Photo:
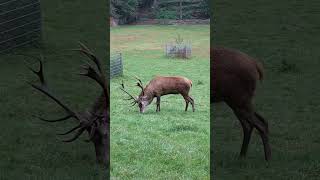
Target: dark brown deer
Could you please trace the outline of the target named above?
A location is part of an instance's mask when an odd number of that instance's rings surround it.
[[[133,100],[133,105],[138,104],[140,112],[140,113],[144,113],[146,109],[146,108],[153,100],[155,98],[157,99],[156,104],[156,112],[160,112],[160,100],[161,96],[167,95],[170,94],[181,94],[186,102],[185,111],[187,111],[189,103],[191,103],[193,111],[194,112],[195,111],[193,98],[189,96],[189,92],[192,86],[192,81],[184,77],[176,76],[167,77],[163,76],[155,76],[149,83],[146,87],[143,87],[142,81],[138,78],[136,76],[137,81],[137,86],[141,88],[141,92],[139,96],[137,97],[132,96],[132,95],[125,90],[124,87],[123,82],[122,85],[121,90],[128,94],[131,97],[127,100]]]
[[[45,79],[43,71],[43,67],[42,58],[38,59],[40,66],[39,70],[37,71],[28,66],[31,71],[35,73],[38,77],[40,81],[40,85],[37,85],[30,83],[31,86],[49,97],[64,109],[66,113],[64,117],[57,119],[50,120],[39,117],[41,121],[42,120],[48,122],[55,122],[64,121],[69,119],[74,118],[79,124],[70,130],[66,132],[58,135],[66,135],[75,131],[76,131],[72,138],[63,141],[66,142],[71,142],[77,139],[83,132],[87,131],[89,136],[88,142],[93,142],[95,149],[97,163],[101,164],[108,167],[109,165],[109,122],[109,91],[107,81],[101,67],[100,61],[98,59],[87,47],[80,43],[80,49],[75,50],[82,53],[88,57],[93,61],[96,66],[96,68],[89,63],[83,67],[85,72],[79,75],[87,76],[92,79],[98,83],[102,87],[102,91],[101,95],[97,98],[92,107],[87,110],[83,112],[76,112],[72,110],[60,100],[49,90],[48,85]]]
[[[212,63],[211,70],[211,102],[215,103],[224,101],[233,111],[235,115],[241,123],[243,131],[243,140],[240,154],[240,158],[246,156],[247,151],[253,128],[256,128],[259,132],[264,146],[265,160],[269,160],[271,157],[271,151],[268,136],[268,123],[262,116],[258,114],[254,108],[253,101],[257,82],[263,80],[263,67],[259,62],[246,54],[236,50],[219,47],[215,47],[211,53],[211,59]]]

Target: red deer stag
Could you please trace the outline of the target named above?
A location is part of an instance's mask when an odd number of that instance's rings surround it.
[[[184,77],[176,76],[168,77],[160,76],[156,76],[156,77],[152,79],[146,87],[143,87],[142,81],[139,78],[135,77],[138,81],[137,86],[141,88],[141,92],[139,96],[137,97],[132,96],[132,95],[125,90],[124,87],[123,82],[122,85],[121,90],[123,91],[130,96],[130,98],[126,100],[133,100],[133,102],[132,107],[136,104],[138,104],[140,112],[140,113],[144,113],[146,109],[147,106],[152,102],[154,98],[157,98],[156,105],[156,112],[160,112],[160,97],[165,95],[172,94],[181,94],[186,102],[185,111],[187,111],[189,103],[191,103],[193,111],[194,112],[195,111],[193,98],[189,96],[189,92],[192,86],[192,81]]]
[[[88,57],[93,61],[96,66],[96,68],[89,63],[84,68],[85,72],[80,75],[86,76],[92,79],[98,83],[102,87],[102,91],[101,95],[97,98],[92,107],[87,110],[83,112],[76,112],[72,110],[55,96],[49,89],[43,73],[43,67],[42,58],[38,59],[40,66],[39,70],[37,71],[28,66],[31,71],[35,73],[38,77],[40,81],[40,85],[29,83],[32,87],[49,97],[64,109],[66,113],[64,117],[57,119],[50,120],[39,117],[39,119],[48,122],[55,122],[64,121],[68,119],[72,118],[76,119],[79,124],[70,130],[64,133],[57,135],[66,135],[75,131],[76,131],[73,137],[67,140],[64,140],[64,142],[71,142],[77,139],[84,131],[88,131],[89,138],[86,142],[93,142],[95,149],[97,163],[101,164],[108,167],[109,165],[109,98],[109,91],[107,81],[103,72],[102,71],[100,62],[98,59],[87,47],[80,43],[80,49],[75,49]]]
[[[215,103],[224,101],[233,111],[235,115],[241,123],[243,131],[243,140],[240,154],[240,158],[246,156],[251,135],[253,128],[256,128],[259,132],[264,146],[265,160],[269,160],[271,157],[271,151],[268,136],[268,123],[264,118],[255,111],[253,103],[253,98],[255,94],[256,85],[258,81],[263,79],[263,68],[261,64],[246,54],[236,50],[219,47],[215,47],[211,53],[212,64],[211,69],[211,102]]]

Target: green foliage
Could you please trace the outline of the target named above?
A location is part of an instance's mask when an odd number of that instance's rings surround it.
[[[178,44],[178,45],[182,44],[184,40],[182,36],[178,33],[176,38],[175,39],[176,44]]]
[[[160,9],[156,11],[156,18],[159,19],[176,19],[178,18],[177,13],[175,10],[168,10],[164,8],[162,9]]]
[[[126,23],[131,22],[135,20],[137,14],[138,8],[139,3],[138,0],[111,0],[110,3],[110,10],[111,16],[119,19],[120,21],[120,23]]]
[[[155,5],[153,0],[110,0],[110,12],[111,16],[119,19],[122,23],[126,23],[131,22],[137,20],[136,18],[140,10],[150,9],[147,11],[152,11],[156,16],[156,18],[161,19],[180,19],[180,0],[166,0],[158,1]],[[209,18],[209,10],[208,6],[209,0],[182,0],[182,16],[184,19],[188,18]],[[149,8],[153,7],[152,10]]]
[[[155,10],[158,11],[171,12],[169,13],[175,12],[175,16],[176,20],[180,18],[180,1],[181,3],[181,14],[183,19],[202,18],[209,18],[209,9],[208,5],[209,1],[205,0],[161,0],[163,1],[159,1],[158,7],[159,8]],[[173,19],[174,17],[172,16],[173,17],[169,19]]]

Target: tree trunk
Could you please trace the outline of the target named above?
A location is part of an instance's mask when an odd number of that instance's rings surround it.
[[[152,7],[156,9],[158,8],[158,4],[157,0],[154,0]]]
[[[180,20],[182,20],[182,0],[180,0]]]

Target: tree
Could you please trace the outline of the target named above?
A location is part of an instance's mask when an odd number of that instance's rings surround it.
[[[133,21],[136,20],[137,13],[138,9],[139,1],[137,0],[111,0],[110,3],[110,12],[112,17],[119,19],[119,22],[122,23],[128,23]]]

